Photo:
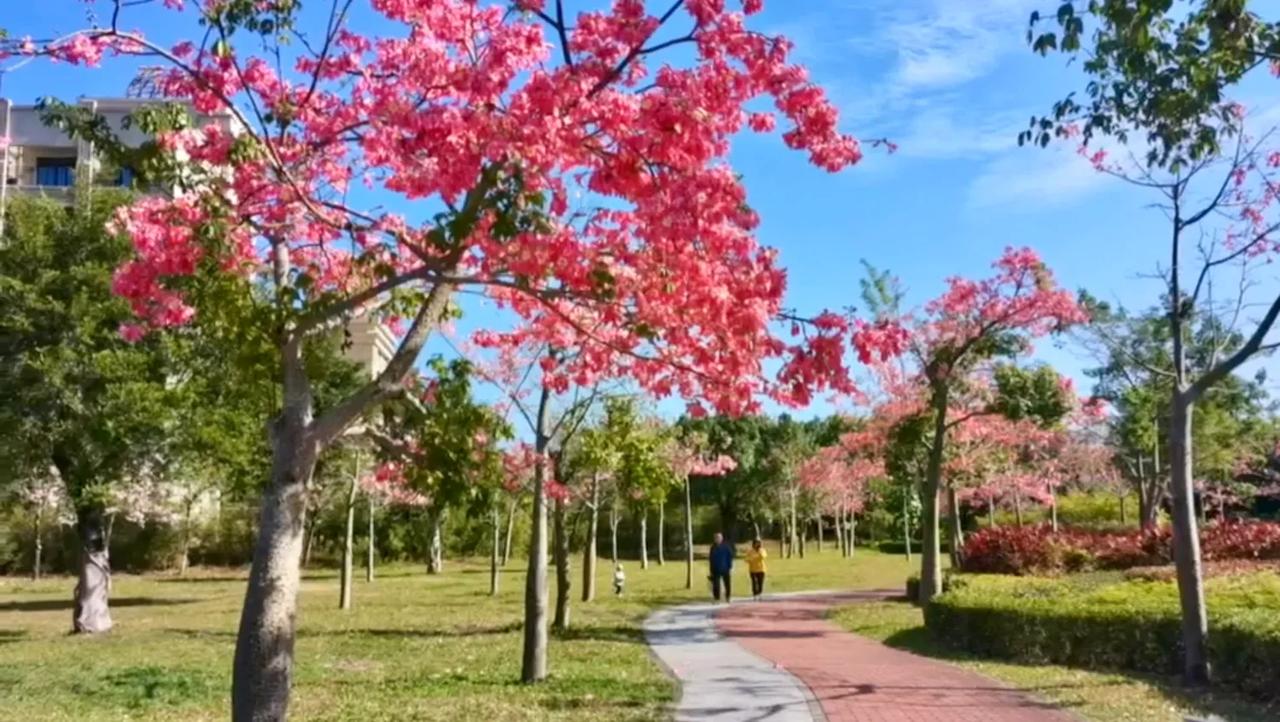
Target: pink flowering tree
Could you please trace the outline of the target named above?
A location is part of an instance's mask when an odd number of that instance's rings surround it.
[[[46,473],[32,476],[19,487],[17,494],[18,500],[30,513],[33,539],[32,578],[39,581],[42,574],[43,539],[47,522],[53,522],[64,527],[76,524],[76,519],[74,507],[67,493],[65,484],[58,474],[56,468],[50,467]]]
[[[820,526],[824,516],[834,516],[842,555],[851,556],[853,552],[856,516],[864,507],[870,480],[885,474],[882,461],[865,455],[866,449],[851,442],[849,447],[842,444],[822,448],[801,464],[797,473],[800,485],[812,496]]]
[[[684,538],[686,569],[686,589],[693,589],[694,542],[693,534],[691,476],[712,477],[721,476],[737,468],[737,462],[727,454],[709,454],[706,436],[697,432],[688,432],[681,438],[669,440],[665,450],[667,461],[675,478],[683,485],[684,499]]]
[[[177,186],[176,195],[146,197],[118,219],[116,228],[133,239],[138,257],[118,271],[116,290],[132,302],[140,321],[121,330],[133,339],[153,328],[184,324],[197,313],[231,312],[227,297],[193,287],[195,269],[208,265],[245,279],[238,304],[267,303],[256,331],[271,339],[279,355],[282,407],[272,426],[273,464],[238,637],[232,695],[235,720],[284,718],[291,679],[303,491],[319,454],[372,405],[397,393],[427,339],[466,291],[484,292],[517,320],[509,329],[483,334],[488,345],[539,343],[584,349],[547,376],[551,389],[624,374],[655,394],[702,398],[721,411],[751,410],[762,392],[795,399],[821,387],[848,384],[838,349],[847,323],[822,314],[811,342],[790,344],[773,336],[769,326],[780,311],[786,277],[753,236],[758,220],[726,159],[734,133],[771,133],[781,120],[783,141],[822,168],[836,172],[860,159],[859,144],[837,130],[836,110],[789,56],[790,42],[748,29],[763,1],[676,0],[651,13],[642,0],[615,0],[608,9],[573,12],[557,0],[373,0],[384,36],[359,32],[349,18],[350,2],[335,1],[317,17],[298,17],[299,3],[270,1],[165,2],[178,13],[164,29],[188,23],[194,40],[164,46],[132,28],[133,1],[99,0],[110,23],[50,40],[32,39],[15,27],[6,51],[95,65],[114,55],[144,55],[167,64],[162,90],[203,113],[229,113],[234,123],[160,133],[156,179]],[[350,397],[317,415],[302,357],[306,344],[362,315],[404,317],[403,334],[386,370]],[[522,674],[529,682],[543,679],[546,667],[533,661]],[[404,215],[388,211],[388,200],[416,206]],[[782,377],[765,374],[768,359],[781,359]],[[326,29],[300,38],[302,26]],[[774,110],[754,111],[762,97]]]
[[[995,358],[1015,358],[1030,352],[1032,340],[1087,319],[1071,293],[1059,287],[1039,256],[1029,248],[1008,248],[993,265],[994,275],[975,281],[957,277],[948,280],[946,292],[926,305],[921,314],[906,314],[895,322],[909,333],[908,351],[925,394],[922,399],[908,394],[908,399],[921,402],[923,412],[929,416],[929,427],[922,440],[928,450],[923,487],[923,548],[920,592],[922,601],[927,601],[940,591],[941,578],[939,554],[939,502],[949,433],[975,415],[991,413],[990,404],[975,403],[966,398],[982,391],[976,373],[988,368]]]

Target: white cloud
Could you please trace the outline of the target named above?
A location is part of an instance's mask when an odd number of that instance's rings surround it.
[[[892,138],[899,146],[903,156],[921,158],[960,158],[981,157],[1016,147],[1016,135],[1026,124],[1026,114],[1021,112],[984,112],[959,103],[939,102],[922,106],[907,122],[901,133]]]
[[[1070,203],[1094,192],[1112,179],[1093,168],[1088,161],[1066,147],[1051,145],[1049,149],[1025,148],[1004,154],[987,164],[969,185],[967,204],[971,210],[1016,209],[1039,208]]]

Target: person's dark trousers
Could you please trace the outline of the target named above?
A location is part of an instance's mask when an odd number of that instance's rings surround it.
[[[765,572],[751,572],[750,576],[752,587],[752,592],[753,596],[760,596],[763,592],[765,577]]]
[[[713,596],[716,601],[721,600],[721,586],[723,583],[724,595],[724,601],[728,602],[731,601],[731,575],[728,573],[712,573],[712,586]]]

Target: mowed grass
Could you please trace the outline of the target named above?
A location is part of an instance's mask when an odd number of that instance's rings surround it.
[[[924,627],[921,610],[905,602],[888,601],[844,606],[833,611],[832,620],[850,631],[914,653],[937,658],[975,671],[1067,709],[1092,722],[1182,722],[1190,714],[1206,720],[1211,713],[1228,722],[1274,722],[1280,719],[1280,709],[1249,702],[1229,694],[1220,693],[1192,696],[1179,687],[1176,679],[1121,673],[1100,672],[1060,666],[1019,664],[982,659],[945,649],[935,642]]]
[[[339,612],[336,572],[309,569],[301,588],[292,718],[303,720],[511,720],[540,719],[645,720],[666,718],[677,688],[653,660],[643,639],[640,622],[657,606],[708,598],[705,561],[695,563],[693,591],[684,590],[685,565],[677,561],[643,570],[627,561],[628,593],[619,599],[610,593],[611,569],[606,559],[598,569],[596,602],[580,603],[580,557],[575,557],[571,631],[551,639],[549,682],[533,686],[519,684],[524,565],[515,559],[503,572],[500,596],[488,596],[488,563],[448,562],[443,575],[427,576],[419,565],[381,567],[371,585],[358,574],[352,611]],[[228,717],[231,661],[245,584],[243,571],[197,570],[187,577],[117,575],[112,594],[114,631],[97,639],[69,636],[73,579],[65,577],[33,582],[13,578],[0,580],[0,720],[223,720]],[[863,550],[851,561],[829,549],[802,560],[770,559],[769,591],[901,587],[909,569],[904,559]],[[744,565],[738,565],[734,581],[740,594],[749,588]]]

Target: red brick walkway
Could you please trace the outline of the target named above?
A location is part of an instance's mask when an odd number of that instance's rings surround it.
[[[904,652],[841,630],[824,618],[831,605],[885,598],[888,593],[869,592],[829,595],[737,604],[722,610],[716,622],[725,636],[792,673],[810,687],[830,722],[1078,722],[1075,716],[1008,688],[986,677],[948,664]]]

